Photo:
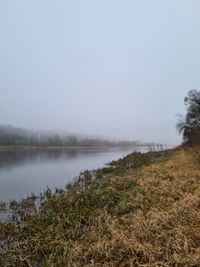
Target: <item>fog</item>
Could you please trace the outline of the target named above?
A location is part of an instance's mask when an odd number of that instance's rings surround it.
[[[178,113],[184,113],[183,99],[189,90],[195,88],[199,89],[200,79],[199,71],[200,67],[200,15],[200,2],[195,0],[170,0],[166,1],[154,0],[108,0],[95,1],[91,0],[42,0],[12,0],[8,1],[0,0],[0,30],[1,34],[0,51],[0,124],[9,124],[29,129],[64,130],[71,132],[105,137],[109,138],[158,142],[168,144],[178,144],[181,140],[175,128]]]

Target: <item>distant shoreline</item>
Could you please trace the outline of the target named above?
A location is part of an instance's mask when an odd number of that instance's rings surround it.
[[[86,149],[95,148],[93,149],[108,148],[118,148],[137,147],[160,147],[160,145],[148,145],[142,144],[134,145],[128,144],[126,145],[73,145],[75,146],[69,145],[59,145],[61,146],[55,145],[0,145],[0,151],[9,150],[32,150],[39,149]]]

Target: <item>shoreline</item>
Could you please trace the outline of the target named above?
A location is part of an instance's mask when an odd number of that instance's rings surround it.
[[[86,171],[78,176],[76,181],[72,184],[68,184],[64,190],[58,190],[54,193],[49,190],[44,192],[41,206],[37,209],[33,196],[20,202],[12,202],[11,206],[15,213],[14,223],[0,223],[0,267],[5,264],[20,266],[76,266],[155,266],[159,265],[166,266],[199,266],[200,262],[199,248],[200,216],[199,202],[200,192],[200,172],[199,168],[200,154],[200,147],[185,147],[181,146],[176,148],[158,152],[132,153],[119,160],[110,162],[109,166],[93,171]]]
[[[75,146],[69,145],[71,146],[63,145],[60,146],[56,145],[11,145],[1,146],[0,144],[0,151],[17,150],[28,150],[47,149],[96,149],[115,148],[129,148],[127,147],[134,148],[132,147],[138,148],[142,147],[155,148],[166,147],[163,145],[130,145],[131,144],[127,145],[87,145],[79,145]]]

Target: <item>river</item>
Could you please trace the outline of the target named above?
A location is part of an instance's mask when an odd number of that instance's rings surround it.
[[[89,148],[57,149],[32,149],[0,151],[0,201],[9,201],[13,199],[19,200],[22,198],[26,197],[31,193],[37,194],[44,191],[48,187],[52,189],[56,187],[63,187],[68,183],[72,182],[80,173],[88,169],[91,170],[105,166],[106,163],[124,156],[134,151],[143,151],[148,150],[143,147],[131,148]]]

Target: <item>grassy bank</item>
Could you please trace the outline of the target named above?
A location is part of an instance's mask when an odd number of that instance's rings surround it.
[[[14,203],[13,207],[16,211],[16,223],[0,224],[0,266],[62,266],[143,266],[147,267],[166,266],[200,266],[200,148],[196,147],[192,149],[180,148],[163,152],[154,152],[145,154],[135,153],[115,162],[111,163],[109,167],[92,172],[88,171],[81,175],[75,184],[67,186],[66,190],[59,190],[54,194],[45,191],[43,203],[39,210],[30,207],[34,207],[34,199],[19,203]]]

